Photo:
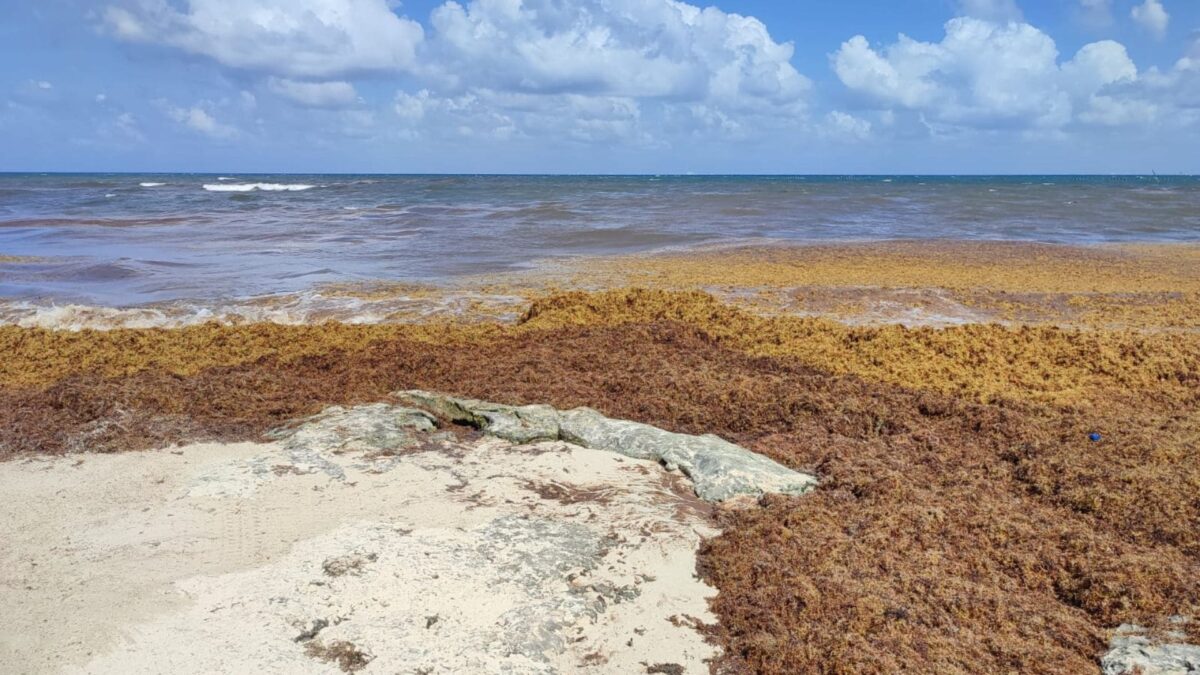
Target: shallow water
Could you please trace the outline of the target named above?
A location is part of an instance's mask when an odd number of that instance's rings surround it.
[[[0,174],[0,255],[41,257],[33,262],[0,263],[0,297],[40,302],[75,302],[119,307],[183,299],[206,300],[304,291],[322,283],[381,279],[434,282],[468,274],[519,269],[544,258],[621,253],[755,239],[814,241],[951,238],[1079,243],[1200,240],[1200,177],[1118,177],[684,177],[435,176],[116,174],[56,175]]]

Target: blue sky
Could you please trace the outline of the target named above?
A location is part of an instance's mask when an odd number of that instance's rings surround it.
[[[727,0],[715,5],[662,0],[122,0],[0,0],[0,171],[769,173],[1200,173],[1200,2],[1192,0],[844,0],[833,2]]]

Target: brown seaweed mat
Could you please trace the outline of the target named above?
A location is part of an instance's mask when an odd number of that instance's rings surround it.
[[[380,400],[396,389],[418,387],[512,403],[545,402],[561,407],[590,405],[608,414],[691,433],[715,432],[822,478],[819,490],[801,498],[767,498],[760,507],[726,514],[725,532],[702,548],[701,573],[718,588],[714,636],[727,650],[720,672],[1095,672],[1110,629],[1125,621],[1151,625],[1200,609],[1200,346],[1190,337],[970,327],[959,330],[847,329],[828,322],[753,318],[697,294],[623,292],[595,295],[569,294],[538,303],[519,327],[480,329],[328,326],[250,326],[70,334],[0,328],[0,455],[145,449],[187,439],[245,439],[327,405]]]

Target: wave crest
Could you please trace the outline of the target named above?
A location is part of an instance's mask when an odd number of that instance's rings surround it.
[[[307,184],[253,183],[228,183],[226,184],[204,184],[203,189],[207,191],[218,192],[249,192],[258,190],[261,191],[300,191],[312,189],[318,186]]]

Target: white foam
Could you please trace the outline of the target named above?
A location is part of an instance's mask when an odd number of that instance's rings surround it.
[[[249,297],[212,302],[182,301],[136,307],[113,307],[79,304],[44,304],[22,300],[8,301],[0,299],[0,325],[75,331],[86,329],[105,330],[120,328],[166,328],[191,326],[205,323],[238,324],[266,322],[289,325],[315,324],[330,320],[351,324],[399,323],[465,315],[473,312],[480,302],[491,302],[514,307],[521,305],[522,298],[471,292],[452,293],[440,298],[413,297],[403,292],[370,299],[311,291],[301,293]],[[510,319],[516,319],[515,310]]]
[[[203,189],[208,191],[221,192],[247,192],[259,190],[264,191],[300,191],[312,189],[318,186],[307,184],[256,183],[237,183],[235,184],[204,184]]]
[[[166,183],[158,182],[143,182],[139,183],[140,188],[141,187],[149,188],[153,187],[157,187],[166,185]]]
[[[216,178],[220,181],[225,181],[234,180],[234,178],[222,176],[220,176]]]

